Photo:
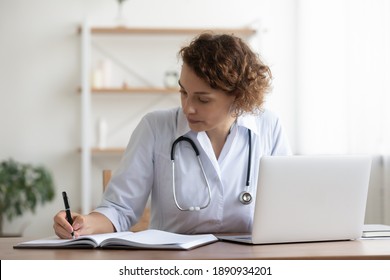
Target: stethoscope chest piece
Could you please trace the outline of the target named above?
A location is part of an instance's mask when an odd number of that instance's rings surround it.
[[[246,205],[251,203],[252,201],[252,196],[249,192],[245,191],[244,191],[239,195],[239,199],[241,203]]]

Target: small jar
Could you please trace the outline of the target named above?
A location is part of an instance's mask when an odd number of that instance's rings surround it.
[[[166,88],[177,88],[178,86],[178,73],[174,71],[167,71],[166,73],[165,71],[164,84]]]

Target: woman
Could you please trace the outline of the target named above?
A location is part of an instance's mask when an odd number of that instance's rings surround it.
[[[252,225],[254,203],[248,203],[244,199],[254,200],[260,159],[263,155],[290,155],[289,146],[277,117],[262,107],[265,95],[270,88],[271,78],[271,71],[241,39],[230,35],[216,35],[205,33],[194,39],[191,44],[181,49],[179,53],[183,61],[179,83],[181,98],[181,108],[149,113],[141,121],[133,133],[119,168],[115,173],[103,197],[101,205],[88,215],[73,214],[73,227],[66,221],[64,211],[59,212],[54,218],[54,230],[60,238],[70,238],[73,231],[76,237],[81,235],[128,230],[141,215],[150,194],[152,205],[150,227],[152,228],[181,233],[228,232],[250,232]],[[199,151],[199,162],[188,137]],[[187,138],[174,144],[181,135]],[[173,175],[171,159],[172,155],[174,160]]]

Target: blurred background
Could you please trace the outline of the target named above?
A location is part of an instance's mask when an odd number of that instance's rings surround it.
[[[12,158],[16,161],[44,166],[52,173],[55,189],[54,199],[37,207],[35,213],[26,212],[10,221],[4,218],[3,233],[30,236],[45,236],[53,234],[52,218],[63,206],[61,191],[67,191],[74,211],[85,211],[99,204],[102,192],[101,170],[116,168],[133,129],[141,117],[150,110],[179,106],[179,97],[171,83],[180,69],[177,53],[180,47],[189,42],[195,34],[134,34],[130,36],[121,34],[89,34],[83,44],[81,29],[89,27],[166,28],[183,28],[203,30],[248,28],[256,31],[245,38],[270,66],[274,76],[273,89],[265,106],[279,115],[290,139],[294,154],[370,154],[374,158],[365,222],[390,224],[390,62],[390,1],[384,0],[155,0],[32,0],[0,0],[0,162]],[[82,90],[99,91],[99,87],[112,89],[83,100]],[[81,161],[86,155],[89,164],[87,193],[84,179],[86,175]],[[163,89],[127,93],[126,89],[134,87]],[[85,155],[81,147],[96,148]]]

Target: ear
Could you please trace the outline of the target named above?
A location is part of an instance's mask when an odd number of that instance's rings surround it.
[[[240,114],[240,109],[235,106],[235,103],[233,103],[230,109],[230,114],[233,118],[237,118]]]
[[[230,110],[231,116],[235,118],[239,116],[241,111],[237,104],[238,99],[237,95],[236,97],[235,95],[232,103],[230,107]]]

